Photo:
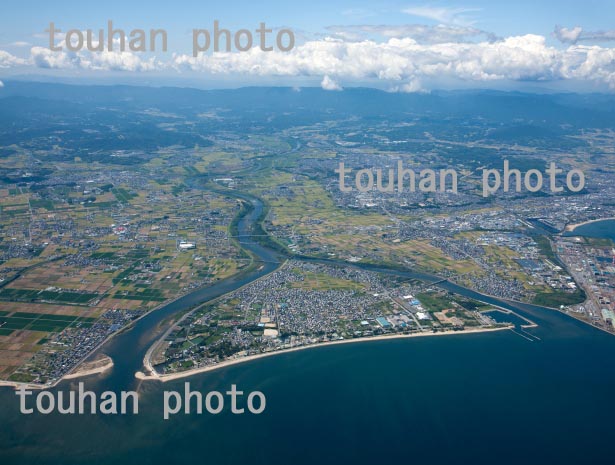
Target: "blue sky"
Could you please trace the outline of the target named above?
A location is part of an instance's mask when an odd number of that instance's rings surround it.
[[[42,31],[49,20],[72,27],[97,28],[109,18],[130,27],[153,27],[159,25],[177,33],[205,24],[216,18],[235,28],[249,25],[257,21],[264,20],[273,25],[286,25],[315,32],[329,25],[365,23],[382,24],[401,24],[413,22],[435,23],[439,21],[400,13],[406,9],[413,7],[430,7],[434,9],[462,10],[457,16],[466,17],[475,22],[477,27],[502,35],[533,33],[549,34],[557,23],[566,26],[579,25],[587,29],[606,30],[615,28],[615,1],[540,1],[536,0],[502,1],[486,0],[417,2],[407,1],[352,1],[312,0],[308,2],[276,1],[261,2],[240,0],[220,1],[200,1],[164,2],[154,5],[150,2],[129,2],[125,0],[110,0],[103,2],[57,2],[24,0],[3,6],[0,38],[4,43],[21,40],[28,40],[34,33]]]
[[[477,0],[459,1],[332,1],[314,0],[307,2],[273,1],[187,1],[158,3],[109,0],[105,2],[52,2],[23,0],[4,6],[0,20],[0,79],[29,75],[63,78],[120,82],[138,79],[173,84],[198,82],[201,86],[273,84],[296,85],[313,84],[336,90],[352,85],[368,85],[402,91],[420,91],[440,87],[502,87],[585,88],[589,90],[613,90],[615,86],[615,65],[613,55],[615,44],[615,1],[527,1],[506,2]],[[44,31],[51,20],[61,29],[97,30],[106,27],[107,18],[126,31],[136,28],[165,28],[169,37],[169,53],[91,56],[88,52],[58,56],[49,54]],[[208,53],[192,61],[192,28],[211,29],[214,18],[233,31],[243,28],[254,30],[262,20],[272,28],[290,27],[297,36],[297,47],[287,55],[246,53],[242,55],[213,57]]]

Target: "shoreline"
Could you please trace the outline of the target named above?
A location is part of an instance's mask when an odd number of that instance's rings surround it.
[[[146,366],[150,373],[149,375],[141,371],[135,372],[135,378],[145,381],[156,381],[167,382],[192,376],[255,360],[277,355],[299,351],[340,344],[361,343],[376,341],[422,337],[439,336],[464,335],[510,330],[514,325],[500,327],[475,329],[459,331],[452,330],[434,333],[432,332],[427,332],[408,334],[396,334],[364,337],[323,342],[258,354],[248,356],[230,360],[226,360],[217,364],[193,369],[171,374],[159,374],[148,362]]]
[[[61,379],[66,380],[76,379],[78,378],[85,377],[97,374],[102,374],[108,371],[113,368],[114,364],[113,360],[108,356],[102,353],[102,357],[96,359],[91,362],[85,362],[80,365],[77,369],[69,374],[66,375]]]
[[[25,387],[28,389],[34,389],[41,390],[54,388],[67,379],[71,379],[79,377],[75,372],[79,370],[88,358],[94,355],[107,343],[117,336],[132,328],[133,324],[146,317],[151,313],[162,308],[167,305],[172,303],[187,294],[180,294],[180,295],[153,308],[136,319],[131,321],[129,324],[108,336],[74,366],[70,371],[58,378],[45,384],[40,384],[29,382],[25,382],[4,380],[0,380],[0,387],[10,387],[17,389],[21,387]]]
[[[132,329],[133,325],[142,319],[147,317],[152,313],[163,308],[188,295],[193,292],[197,292],[210,286],[205,286],[191,291],[187,291],[167,301],[161,303],[137,318],[122,328],[106,337],[102,342],[93,349],[67,373],[59,378],[45,384],[41,384],[26,382],[3,380],[0,379],[0,388],[5,387],[10,387],[16,389],[23,387],[34,390],[42,390],[54,388],[66,380],[70,380],[91,375],[99,372],[85,373],[78,373],[78,370],[82,368],[87,358],[94,355],[106,344],[117,336]],[[225,278],[238,277],[242,273],[248,271],[248,267],[241,270],[236,274]],[[106,371],[112,368],[114,364],[110,356],[110,366],[103,371]],[[211,302],[207,301],[196,305],[195,309],[204,304]],[[220,296],[212,300],[220,298]]]
[[[91,362],[81,362],[76,366],[74,370],[58,379],[47,384],[39,384],[27,382],[0,380],[0,387],[10,387],[14,389],[24,388],[30,390],[44,390],[53,388],[65,380],[71,380],[94,375],[105,373],[113,368],[114,364],[112,359],[106,355],[103,357]]]
[[[0,388],[5,387],[11,387],[15,389],[22,387],[29,389],[41,390],[54,388],[66,380],[88,375],[77,373],[89,357],[96,356],[97,352],[103,348],[106,344],[117,336],[132,329],[139,321],[149,316],[156,311],[174,303],[182,298],[210,287],[218,282],[213,282],[196,289],[183,292],[176,296],[164,302],[162,302],[115,332],[109,335],[79,361],[65,374],[58,378],[43,384],[30,382],[12,381],[0,379]],[[240,278],[246,273],[251,272],[255,262],[253,254],[249,253],[251,261],[248,266],[225,278],[222,281],[232,278],[236,279]],[[210,302],[208,299],[207,301],[196,304],[194,309],[188,310],[188,314],[200,306]],[[42,265],[47,262],[43,262],[34,266]],[[153,343],[157,344],[158,340]],[[220,298],[220,296],[212,300]],[[8,282],[3,283],[8,285]],[[112,364],[109,369],[113,366]]]
[[[24,389],[31,390],[42,390],[51,388],[55,386],[55,384],[43,385],[39,384],[35,384],[24,382],[0,380],[0,387],[10,387],[16,390],[23,387]]]
[[[157,349],[163,342],[168,335],[172,332],[173,328],[200,308],[205,305],[209,305],[221,299],[230,293],[226,293],[215,298],[198,305],[193,309],[189,311],[179,319],[174,321],[164,333],[152,343],[146,352],[143,359],[143,367],[152,373],[156,373],[156,372],[152,365],[151,360],[152,356]],[[262,276],[249,283],[243,285],[231,292],[239,291],[244,288],[269,276],[284,266],[289,260],[284,260],[278,267]]]
[[[576,224],[568,225],[564,228],[564,232],[574,232],[575,229],[582,226],[593,223],[602,221],[615,220],[615,217],[611,217],[607,218],[603,218],[591,220]]]

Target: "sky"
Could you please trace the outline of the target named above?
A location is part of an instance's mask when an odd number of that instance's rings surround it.
[[[0,82],[18,78],[86,83],[143,83],[157,85],[183,85],[209,88],[253,85],[318,86],[330,91],[341,91],[346,87],[365,86],[400,92],[427,92],[434,89],[483,88],[546,91],[570,90],[615,92],[615,1],[487,1],[481,0],[417,1],[255,1],[233,0],[212,2],[207,0],[157,3],[109,0],[102,2],[33,1],[23,0],[2,6],[0,18]],[[106,49],[108,20],[126,32],[129,41],[132,29],[165,29],[168,39],[168,51],[163,53],[160,42],[154,51],[118,51],[119,41],[117,35],[113,51],[67,50],[64,33],[74,28],[86,39],[88,29],[92,30],[93,46],[101,29]],[[212,35],[214,19],[233,34],[242,29],[251,31],[254,46],[245,52],[237,50],[213,52],[213,37],[208,50],[194,52],[193,29],[205,29]],[[292,31],[295,40],[293,49],[285,51],[276,46],[276,37],[284,28]],[[263,21],[272,32],[266,35],[266,46],[274,46],[272,51],[261,51],[258,29]],[[50,51],[48,27],[51,21],[62,31],[54,37],[54,47],[62,47],[62,51]],[[205,36],[201,33],[198,44],[204,46]],[[289,46],[287,33],[282,43]]]

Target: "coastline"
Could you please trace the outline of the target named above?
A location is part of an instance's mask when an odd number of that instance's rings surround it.
[[[193,291],[188,291],[180,294],[173,298],[161,303],[129,323],[129,324],[108,336],[81,360],[66,374],[46,384],[40,384],[28,382],[24,382],[4,380],[0,380],[0,388],[5,387],[11,387],[15,389],[22,387],[35,390],[43,390],[53,388],[63,382],[63,381],[91,375],[101,373],[113,367],[113,361],[109,357],[110,365],[102,371],[97,371],[100,369],[90,370],[80,372],[88,357],[95,355],[104,345],[120,334],[131,329],[135,324],[152,313],[194,292],[196,292],[208,287],[208,285]],[[195,308],[187,313],[188,315],[202,305],[209,303],[220,298],[220,296],[210,301],[207,301],[197,304]],[[237,274],[232,275],[225,279],[238,277],[249,269],[247,268],[240,270]]]
[[[610,217],[606,218],[603,218],[591,220],[576,224],[568,225],[565,227],[564,232],[574,232],[575,229],[581,226],[597,222],[612,220],[615,220],[615,217]]]
[[[22,387],[29,390],[42,390],[50,388],[56,385],[55,384],[43,385],[39,384],[35,384],[23,382],[0,380],[0,387],[10,387],[16,389],[16,390]]]
[[[171,332],[173,328],[200,308],[205,305],[209,305],[225,297],[229,293],[227,293],[200,304],[172,323],[162,336],[156,339],[150,346],[146,352],[143,359],[143,366],[151,373],[156,373],[156,372],[151,363],[151,359],[152,355],[160,345]],[[232,292],[235,292],[244,288],[269,276],[284,266],[289,261],[284,259],[277,268],[249,283],[247,283],[241,286]]]
[[[0,387],[10,387],[15,389],[24,388],[30,390],[43,390],[52,388],[59,384],[60,382],[98,374],[102,374],[110,370],[114,365],[113,360],[109,357],[107,355],[101,354],[101,356],[90,362],[80,362],[73,371],[52,382],[45,384],[40,384],[25,382],[2,380],[0,380]]]
[[[90,362],[84,362],[75,370],[61,378],[64,380],[74,379],[97,374],[102,374],[110,370],[114,365],[113,359],[105,354],[100,354],[101,356]]]
[[[145,381],[157,381],[166,382],[176,380],[242,363],[248,362],[267,357],[304,350],[340,344],[361,343],[386,340],[422,337],[473,334],[492,332],[505,330],[509,330],[515,327],[512,325],[493,328],[483,328],[458,331],[452,330],[434,333],[430,332],[426,332],[409,334],[396,334],[356,338],[323,342],[258,354],[248,356],[224,361],[217,364],[165,375],[157,373],[148,359],[145,365],[150,374],[139,371],[135,373],[135,378]]]
[[[15,389],[22,387],[29,389],[41,390],[54,388],[65,380],[87,375],[76,374],[77,371],[81,369],[87,358],[94,355],[108,342],[123,332],[131,329],[133,325],[153,312],[165,306],[174,302],[188,293],[184,293],[179,295],[176,297],[153,308],[136,319],[132,321],[126,326],[113,333],[108,336],[94,348],[67,373],[59,378],[45,384],[40,384],[28,382],[24,382],[4,380],[0,380],[0,387],[11,387]]]

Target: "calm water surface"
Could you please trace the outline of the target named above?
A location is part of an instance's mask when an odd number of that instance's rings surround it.
[[[554,312],[525,304],[516,309],[540,325],[529,331],[541,339],[531,342],[509,331],[469,335],[370,342],[318,348],[266,358],[170,383],[138,382],[133,375],[155,335],[160,316],[153,316],[110,342],[104,349],[117,363],[109,374],[87,378],[87,388],[98,392],[134,389],[140,392],[140,414],[135,416],[102,416],[20,415],[13,390],[0,388],[0,464],[296,464],[522,464],[613,464],[612,427],[615,422],[615,337]],[[233,384],[246,391],[261,390],[267,397],[267,408],[262,415],[178,415],[167,421],[162,420],[162,390],[181,390],[188,379],[194,391],[226,390]],[[474,295],[449,283],[442,284],[452,290]],[[56,389],[67,390],[77,382],[65,382]],[[224,292],[224,286],[207,292]]]

